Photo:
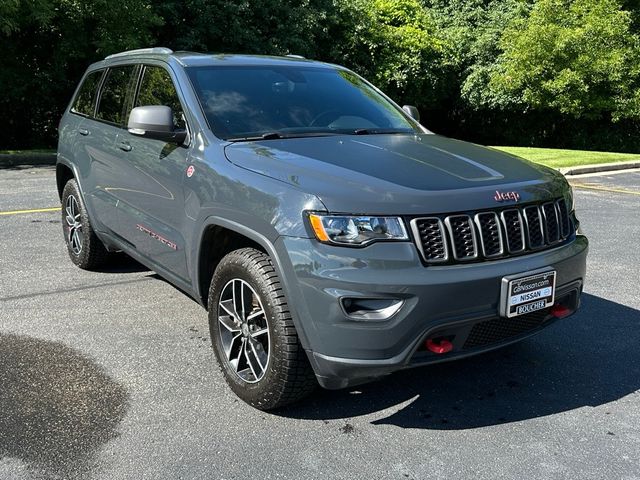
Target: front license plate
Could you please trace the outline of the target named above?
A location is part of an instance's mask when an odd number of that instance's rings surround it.
[[[500,308],[500,314],[504,317],[514,317],[547,308],[553,305],[555,293],[555,287],[556,271],[549,269],[545,269],[537,271],[503,278],[502,284]]]

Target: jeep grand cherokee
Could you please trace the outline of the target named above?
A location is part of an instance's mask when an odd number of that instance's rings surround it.
[[[577,310],[583,285],[588,242],[578,229],[571,188],[559,172],[488,148],[433,134],[421,125],[416,107],[400,107],[361,77],[343,67],[298,58],[200,54],[153,48],[112,55],[89,67],[60,123],[57,172],[65,238],[71,260],[81,268],[93,269],[108,261],[110,252],[123,251],[191,295],[207,309],[213,347],[224,378],[239,398],[260,409],[271,409],[300,399],[318,384],[334,390],[381,377],[397,370],[465,357],[521,340]]]

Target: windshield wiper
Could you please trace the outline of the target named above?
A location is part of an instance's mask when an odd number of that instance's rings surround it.
[[[254,141],[265,140],[278,139],[285,138],[285,136],[277,132],[267,132],[263,134],[258,136],[254,136],[238,137],[226,139],[229,141]]]
[[[393,134],[412,133],[416,133],[410,129],[396,129],[386,128],[388,129],[380,128],[361,128],[353,130],[353,134],[358,135],[362,135],[385,134]]]
[[[254,141],[278,139],[284,139],[322,136],[339,135],[339,133],[335,132],[313,132],[285,133],[281,133],[275,131],[271,132],[267,132],[263,134],[256,136],[250,136],[229,138],[226,140],[233,142]]]

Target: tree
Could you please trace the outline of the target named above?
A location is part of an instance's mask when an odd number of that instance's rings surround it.
[[[435,33],[435,25],[419,0],[257,0],[249,3],[224,1],[192,0],[182,1],[170,0],[158,4],[155,11],[165,19],[165,26],[159,31],[160,42],[176,49],[191,49],[199,51],[272,54],[300,54],[310,58],[344,64],[362,74],[398,98],[423,105],[435,99],[433,92],[439,82],[437,71],[440,43]]]
[[[159,43],[177,50],[191,50],[203,52],[228,53],[271,54],[277,55],[290,54],[310,55],[316,54],[315,41],[322,31],[328,15],[335,9],[332,0],[264,0],[240,1],[218,0],[165,0],[154,5],[155,12],[164,19],[164,26],[156,32]]]
[[[622,9],[618,0],[538,0],[527,17],[517,20],[505,31],[501,41],[503,51],[490,75],[487,103],[511,108],[555,111],[578,118],[594,119],[611,117],[615,120],[626,118],[640,119],[640,38],[631,31],[631,14]]]
[[[441,74],[442,68],[441,58],[445,45],[438,35],[435,22],[419,0],[356,0],[344,3],[343,10],[349,10],[347,17],[351,19],[343,32],[340,47],[335,49],[333,54],[336,62],[345,64],[367,78],[399,102],[415,104],[422,108],[432,106],[441,98],[445,80]]]
[[[0,109],[4,114],[6,125],[0,132],[0,148],[50,146],[55,143],[57,124],[83,72],[89,64],[113,52],[147,45],[151,40],[150,30],[162,21],[151,10],[146,0],[120,0],[116,9],[110,0],[96,0],[89,2],[73,2],[62,0],[6,0],[0,3],[0,35],[3,47],[0,51],[0,92]]]
[[[0,92],[0,110],[7,120],[0,134],[0,148],[55,146],[56,125],[87,65],[117,51],[159,45],[203,52],[273,54],[300,54],[309,58],[342,64],[365,76],[399,102],[417,104],[427,125],[436,131],[481,142],[531,143],[594,146],[594,131],[604,147],[638,150],[637,132],[640,121],[640,0],[250,0],[106,0],[83,1],[59,0],[0,0]]]
[[[514,21],[527,15],[529,2],[521,0],[433,0],[427,3],[448,48],[444,59],[450,79],[449,83],[450,89],[448,94],[462,108],[482,109],[492,102],[486,97],[488,83],[492,72],[495,68],[497,59],[503,53],[500,43],[504,32]]]

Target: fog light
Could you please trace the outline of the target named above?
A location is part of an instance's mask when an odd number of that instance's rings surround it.
[[[403,305],[403,300],[397,299],[363,298],[351,297],[341,298],[341,304],[346,315],[351,318],[357,320],[364,320],[368,321],[375,320],[387,320],[397,313]]]

